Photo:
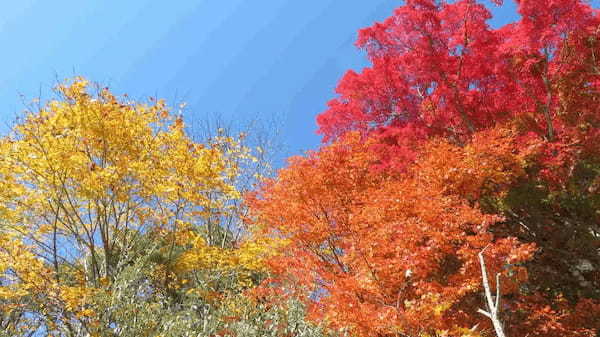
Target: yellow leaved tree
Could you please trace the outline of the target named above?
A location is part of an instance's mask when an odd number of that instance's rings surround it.
[[[257,282],[262,271],[261,258],[273,243],[244,241],[233,233],[238,225],[230,220],[239,218],[240,193],[235,186],[246,164],[255,161],[240,139],[218,134],[203,143],[195,142],[186,134],[183,120],[172,113],[163,100],[150,99],[147,103],[137,103],[124,96],[115,96],[106,88],[91,84],[83,78],[76,78],[57,87],[58,97],[33,111],[26,111],[8,135],[0,140],[0,316],[0,329],[11,335],[43,334],[61,336],[164,335],[164,331],[176,331],[156,318],[189,301],[194,312],[216,296],[224,301],[227,291],[239,292]],[[219,330],[219,323],[209,329],[201,320],[195,323],[206,333]],[[139,318],[132,320],[132,313],[139,313]]]

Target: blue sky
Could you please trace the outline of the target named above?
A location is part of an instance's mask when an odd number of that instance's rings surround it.
[[[389,16],[401,1],[379,0],[295,0],[209,0],[143,1],[139,0],[65,1],[20,0],[3,2],[0,6],[0,42],[4,49],[0,56],[0,132],[6,133],[6,126],[23,107],[21,95],[27,100],[38,96],[47,97],[56,79],[81,75],[109,85],[115,93],[126,93],[137,98],[156,96],[165,98],[171,102],[187,101],[186,115],[196,118],[217,114],[232,122],[251,118],[278,119],[282,125],[282,140],[293,155],[317,147],[320,140],[316,133],[315,116],[325,108],[325,103],[333,96],[336,83],[346,70],[353,68],[358,70],[367,65],[364,54],[353,46],[357,30]],[[493,8],[498,15],[491,23],[496,26],[515,20],[514,5],[510,1],[503,8]]]

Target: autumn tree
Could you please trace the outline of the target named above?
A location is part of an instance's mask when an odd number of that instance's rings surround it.
[[[520,21],[494,30],[485,21],[492,16],[482,4],[466,0],[449,3],[436,1],[409,1],[385,21],[360,31],[357,45],[366,49],[373,65],[358,73],[349,70],[338,86],[339,97],[330,101],[328,110],[318,117],[321,132],[327,141],[351,129],[382,138],[377,148],[388,157],[382,164],[400,167],[414,158],[415,141],[433,136],[442,136],[459,144],[469,139],[474,132],[492,127],[498,123],[512,122],[517,126],[522,137],[541,139],[537,160],[528,167],[529,174],[501,205],[495,205],[492,211],[504,214],[509,221],[508,231],[526,241],[535,242],[541,247],[539,258],[560,268],[539,271],[539,280],[552,282],[553,288],[575,300],[581,296],[598,298],[600,263],[598,255],[598,183],[599,179],[598,126],[598,18],[595,11],[585,1],[517,1]],[[570,246],[566,251],[558,247]]]
[[[301,283],[311,294],[314,312],[336,327],[346,326],[363,336],[429,336],[433,334],[467,336],[482,334],[491,324],[477,309],[485,309],[477,254],[484,249],[493,292],[496,286],[493,275],[500,273],[503,317],[508,336],[596,336],[600,328],[600,248],[598,182],[600,178],[598,59],[598,14],[587,2],[575,0],[517,1],[520,20],[495,30],[486,23],[492,17],[485,5],[473,0],[445,1],[409,0],[384,21],[359,31],[358,46],[365,49],[372,65],[359,72],[349,71],[341,80],[327,110],[316,118],[325,142],[323,149],[294,160],[248,200],[255,210],[253,222],[264,228],[264,236],[289,238],[289,247],[269,263],[290,284]]]
[[[240,203],[240,179],[257,159],[238,137],[220,132],[202,142],[194,141],[187,134],[181,114],[174,114],[163,100],[151,99],[144,103],[133,101],[126,96],[115,96],[107,89],[78,77],[57,87],[57,97],[26,112],[16,123],[10,134],[0,140],[0,315],[1,332],[11,336],[49,335],[56,336],[171,336],[222,335],[224,330],[240,336],[264,336],[297,329],[298,336],[321,336],[319,328],[302,321],[302,304],[265,308],[243,293],[264,278],[265,268],[262,260],[277,242],[273,240],[254,240],[239,233]],[[284,308],[288,308],[295,314],[289,318]]]
[[[523,158],[510,152],[510,147],[502,143],[512,141],[506,133],[481,135],[478,142],[463,149],[443,141],[435,141],[424,146],[421,156],[408,172],[383,174],[372,167],[380,158],[361,139],[357,133],[351,133],[308,157],[292,159],[289,167],[281,171],[277,179],[266,183],[261,192],[249,200],[256,211],[257,223],[263,225],[266,236],[283,236],[288,242],[281,254],[270,260],[271,267],[284,281],[319,295],[312,305],[313,315],[324,319],[337,329],[348,327],[361,336],[392,336],[397,335],[420,336],[445,331],[453,336],[479,336],[474,326],[484,329],[488,326],[476,311],[480,307],[481,281],[477,254],[487,246],[488,268],[503,275],[506,281],[502,291],[505,296],[517,293],[519,284],[527,279],[526,271],[520,264],[530,259],[534,249],[532,245],[523,245],[513,238],[496,239],[489,231],[500,218],[485,214],[470,202],[486,191],[498,194],[504,193],[506,186],[523,174],[520,165]]]

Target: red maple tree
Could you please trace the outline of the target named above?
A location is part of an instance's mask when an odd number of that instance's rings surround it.
[[[600,21],[597,11],[583,0],[517,0],[520,20],[495,30],[487,24],[491,12],[477,1],[407,0],[391,17],[359,32],[358,46],[366,49],[372,65],[359,72],[350,71],[342,78],[327,110],[317,118],[325,144],[319,151],[291,159],[289,166],[248,198],[254,221],[264,235],[288,238],[290,243],[270,263],[279,283],[313,292],[312,313],[337,328],[345,327],[362,336],[479,336],[492,326],[476,309],[485,307],[477,254],[484,249],[490,275],[501,274],[502,320],[509,336],[596,336],[600,330],[600,147],[600,84],[599,43]]]

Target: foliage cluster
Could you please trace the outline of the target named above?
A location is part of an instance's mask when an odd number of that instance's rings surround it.
[[[357,45],[365,49],[372,65],[359,72],[348,71],[338,84],[336,96],[317,120],[325,142],[320,150],[290,160],[289,165],[248,197],[256,226],[261,227],[261,236],[285,238],[289,244],[267,261],[278,278],[270,284],[284,284],[306,296],[311,315],[333,327],[347,327],[360,336],[545,336],[597,336],[600,332],[600,156],[600,86],[598,67],[600,16],[588,3],[577,0],[516,0],[520,20],[495,30],[488,25],[489,9],[476,0],[408,0],[387,19],[359,31]],[[482,263],[492,277],[482,282]],[[485,285],[497,298],[483,297]]]
[[[150,99],[148,103],[137,103],[126,97],[116,97],[106,88],[92,85],[82,77],[57,86],[58,97],[34,110],[27,111],[8,136],[0,141],[0,328],[6,336],[214,336],[233,333],[246,336],[266,336],[289,332],[301,336],[321,336],[318,327],[304,322],[302,303],[291,301],[279,307],[266,307],[243,294],[267,275],[263,259],[279,244],[277,240],[249,238],[240,221],[246,210],[241,206],[241,195],[249,178],[245,171],[256,173],[269,167],[254,156],[241,135],[233,137],[221,129],[202,143],[194,141],[188,136],[182,119],[172,113],[162,100]]]
[[[234,135],[222,129],[201,140],[190,136],[181,116],[173,113],[161,99],[139,103],[78,78],[57,87],[58,98],[25,113],[9,135],[0,140],[0,329],[5,336],[231,336],[482,337],[487,336],[600,337],[600,77],[599,13],[582,0],[517,0],[520,20],[497,29],[489,27],[490,11],[477,0],[407,0],[388,19],[360,31],[357,45],[366,50],[371,65],[360,72],[350,71],[340,80],[335,97],[317,119],[324,142],[321,148],[289,159],[287,166],[268,178],[264,149],[249,146],[244,134]]]

